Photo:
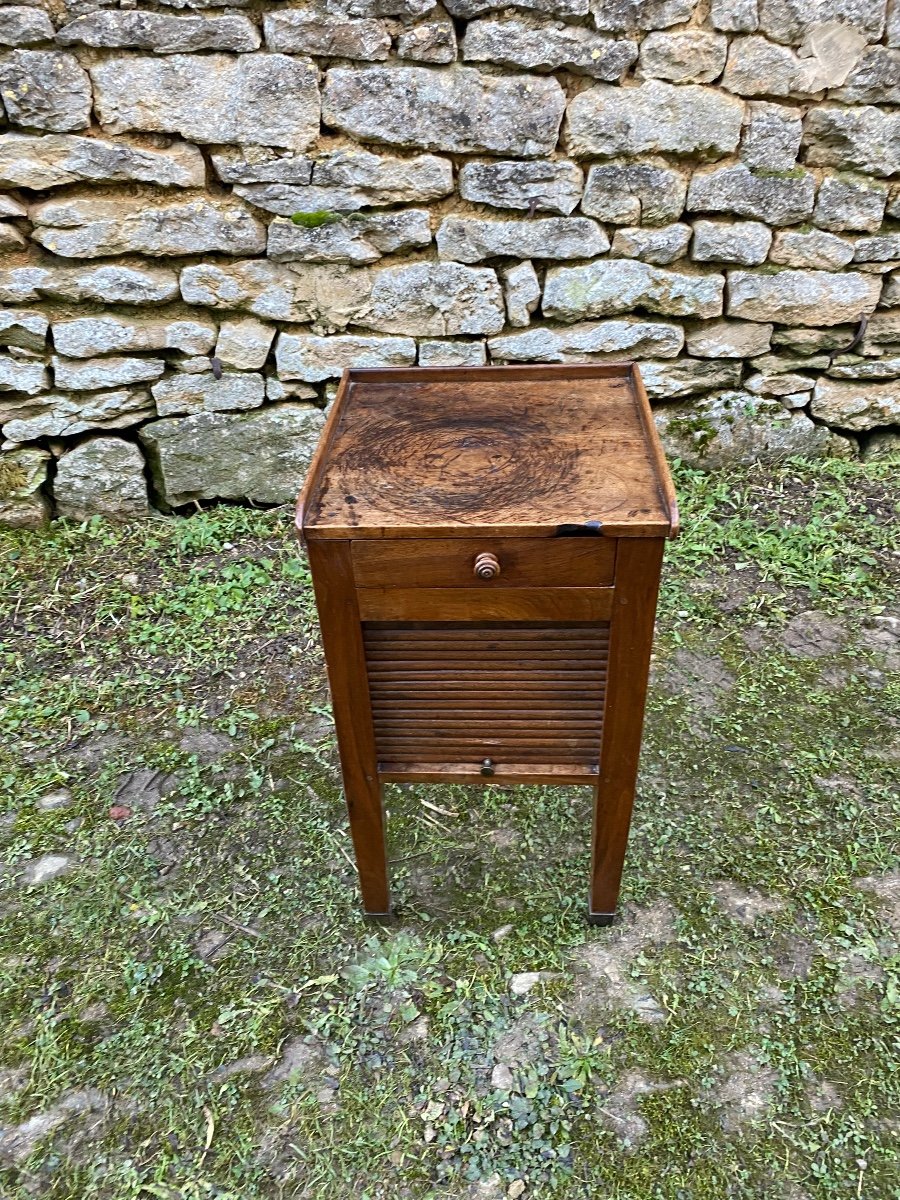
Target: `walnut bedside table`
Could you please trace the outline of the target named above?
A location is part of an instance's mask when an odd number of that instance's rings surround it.
[[[595,792],[589,920],[608,925],[615,912],[634,796],[658,586],[665,539],[676,535],[678,518],[674,491],[637,368],[631,364],[470,368],[353,369],[345,372],[298,506],[297,524],[309,553],[332,699],[346,797],[365,913],[385,917],[390,911],[381,784],[390,781],[591,784]]]

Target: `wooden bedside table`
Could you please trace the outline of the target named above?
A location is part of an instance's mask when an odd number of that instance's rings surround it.
[[[637,773],[655,611],[664,540],[678,532],[674,491],[637,368],[631,364],[346,370],[298,505],[297,524],[308,549],[332,697],[345,792],[366,914],[385,917],[390,911],[381,784],[386,781],[590,784],[595,791],[589,919],[598,925],[611,923],[617,902]]]

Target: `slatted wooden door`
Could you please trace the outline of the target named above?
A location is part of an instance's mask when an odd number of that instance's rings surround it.
[[[596,774],[599,765],[609,640],[608,622],[563,624],[529,623],[506,627],[493,623],[368,623],[362,627],[379,772],[392,776],[442,767],[478,773],[487,759],[490,767],[482,774],[538,774],[570,772],[578,776]]]

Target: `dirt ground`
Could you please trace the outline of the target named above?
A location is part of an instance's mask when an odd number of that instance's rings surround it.
[[[627,1200],[891,1198],[898,1195],[900,932],[900,464],[829,463],[677,477],[685,532],[667,554],[640,784],[618,923],[606,930],[585,925],[590,793],[578,788],[390,787],[387,798],[397,922],[374,928],[360,917],[308,571],[291,533],[289,512],[227,508],[120,528],[98,521],[0,538],[0,1198],[229,1200],[555,1197]]]

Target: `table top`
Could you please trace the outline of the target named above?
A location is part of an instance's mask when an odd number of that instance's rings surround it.
[[[605,536],[674,537],[679,519],[672,483],[636,366],[624,364],[459,368],[351,369],[345,372],[298,505],[297,524],[306,539],[498,536],[555,536],[599,529]]]

